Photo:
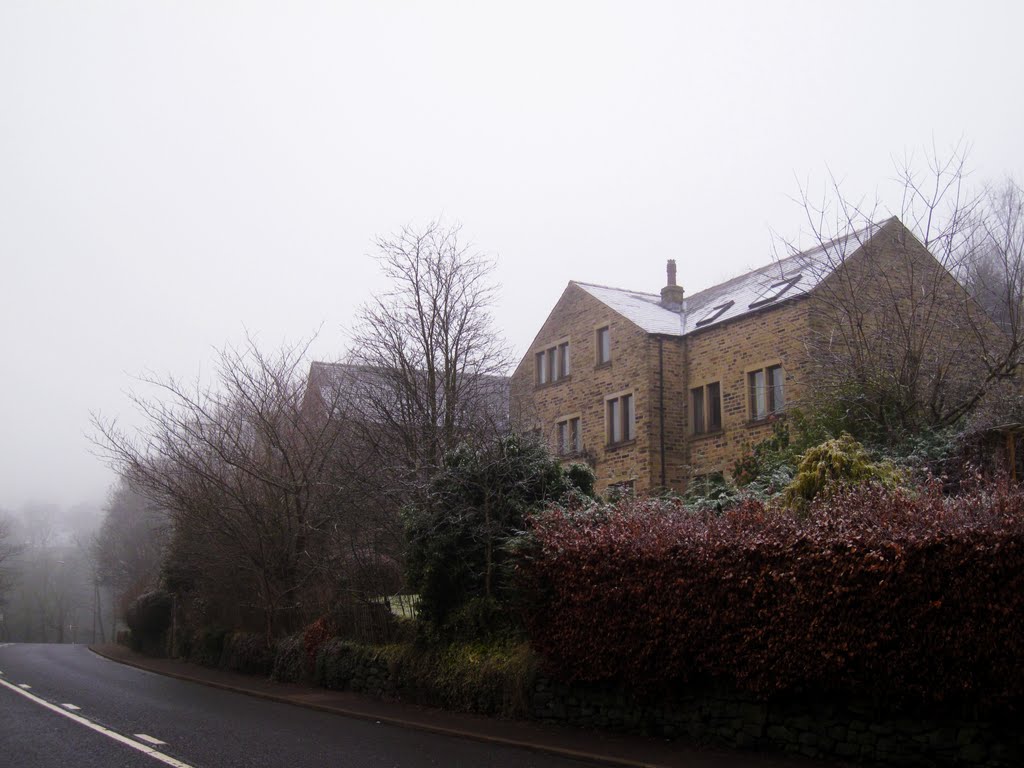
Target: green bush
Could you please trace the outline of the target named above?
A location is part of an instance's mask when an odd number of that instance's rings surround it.
[[[337,690],[344,690],[350,688],[351,682],[357,671],[361,659],[360,646],[345,640],[335,638],[328,641],[321,646],[317,656],[314,677],[315,684],[321,687]]]
[[[415,703],[489,715],[522,716],[528,713],[529,696],[537,670],[536,659],[526,644],[496,643],[455,643],[426,649],[412,644],[380,646],[365,646],[333,638],[322,646],[317,658],[315,680],[318,685],[333,689],[380,692],[366,687],[372,684]]]
[[[268,676],[272,673],[274,658],[273,649],[269,647],[263,634],[236,632],[227,635],[223,642],[223,649],[220,659],[220,667],[248,674]]]
[[[844,433],[838,438],[828,440],[806,451],[797,467],[797,472],[792,481],[783,491],[783,503],[792,509],[803,510],[814,499],[825,492],[865,483],[875,483],[889,489],[897,487],[902,477],[900,471],[889,461],[873,461],[867,450],[848,433]]]
[[[227,631],[221,628],[207,628],[194,633],[188,646],[189,651],[187,657],[191,662],[211,667],[220,667]]]
[[[421,503],[405,511],[404,520],[409,542],[407,563],[410,586],[419,594],[418,614],[427,634],[435,639],[446,639],[450,616],[470,600],[485,598],[505,603],[513,599],[513,557],[510,546],[525,529],[528,515],[554,500],[582,498],[593,491],[594,478],[589,468],[573,466],[565,470],[540,441],[524,435],[509,435],[479,449],[464,445],[446,454],[443,468],[432,479],[428,497]]]
[[[456,642],[491,641],[515,637],[521,635],[521,629],[511,615],[507,606],[494,598],[480,597],[469,600],[450,614],[446,627],[446,635]]]
[[[278,682],[298,682],[306,679],[306,650],[304,633],[299,633],[278,640],[274,646],[274,657],[271,678]]]
[[[162,653],[166,638],[165,633],[171,624],[173,603],[171,595],[162,589],[141,594],[129,607],[126,614],[126,622],[131,630],[130,641],[132,649],[145,653],[156,654]]]

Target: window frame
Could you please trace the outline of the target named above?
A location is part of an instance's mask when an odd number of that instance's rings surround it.
[[[636,406],[636,396],[634,390],[630,389],[605,396],[604,401],[606,447],[613,447],[628,444],[636,440],[637,429]]]
[[[543,387],[565,381],[571,377],[571,338],[564,337],[535,351],[534,352],[535,370],[534,383],[536,387]]]
[[[595,365],[598,367],[610,365],[612,361],[610,327],[610,322],[595,328]],[[606,344],[602,344],[602,338],[606,340]],[[607,354],[605,357],[605,345],[607,348]]]
[[[583,448],[582,420],[580,413],[574,413],[556,419],[555,428],[555,454],[560,457],[570,457],[582,454]],[[565,438],[563,442],[563,428]]]
[[[723,407],[721,379],[707,381],[689,389],[690,421],[690,434],[694,436],[702,436],[720,433],[724,430]],[[713,398],[711,394],[713,390],[717,390],[717,395]],[[713,403],[717,403],[717,408],[713,408]],[[698,412],[698,398],[700,402]]]
[[[777,417],[786,410],[786,378],[785,369],[781,362],[776,360],[768,362],[747,369],[744,376],[745,395],[749,421],[753,423],[762,422]],[[763,412],[759,407],[762,397],[764,402]]]

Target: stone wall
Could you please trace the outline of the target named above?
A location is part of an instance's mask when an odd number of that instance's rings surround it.
[[[986,720],[918,713],[895,713],[869,703],[840,702],[826,695],[779,696],[765,700],[721,684],[694,685],[674,692],[670,697],[642,699],[608,686],[559,683],[541,675],[528,681],[513,675],[503,684],[456,696],[421,670],[408,669],[399,655],[389,661],[369,647],[340,644],[348,648],[328,665],[323,652],[318,660],[317,679],[323,686],[424,705],[446,707],[490,715],[516,716],[559,725],[643,735],[746,750],[791,753],[808,757],[904,766],[982,765],[1003,768],[1024,764],[1024,732],[1013,717]]]
[[[624,693],[593,686],[570,686],[539,678],[533,687],[531,717],[543,722],[685,740],[735,748],[794,753],[815,758],[831,758],[892,765],[937,766],[960,765],[1018,766],[1024,763],[1024,733],[1010,717],[1001,722],[899,715],[884,712],[868,704],[838,704],[825,698],[781,698],[767,701],[721,687],[687,690],[659,703],[641,702]]]
[[[556,449],[556,423],[565,418],[580,417],[582,425],[583,452],[581,457],[566,457],[590,461],[595,467],[599,492],[616,483],[632,483],[637,491],[651,488],[651,446],[655,441],[657,421],[649,388],[648,337],[646,333],[577,286],[570,284],[546,320],[512,378],[511,393],[514,415],[522,426],[539,430],[550,447]],[[635,397],[636,438],[615,446],[608,445],[605,405],[606,397],[629,392]],[[570,344],[571,371],[569,377],[546,384],[536,382],[536,353],[564,341]],[[611,361],[602,365],[597,362],[596,331],[607,325],[610,331]]]
[[[804,386],[808,302],[799,300],[783,303],[685,337],[650,335],[577,286],[570,283],[544,323],[512,378],[511,391],[514,417],[522,427],[538,429],[550,447],[557,449],[556,424],[571,417],[582,420],[583,454],[566,458],[584,459],[595,467],[598,492],[624,482],[640,492],[665,487],[683,491],[691,476],[727,471],[750,447],[771,434],[771,422],[750,419],[746,373],[759,365],[783,364],[787,403],[796,403]],[[693,435],[688,412],[691,387],[718,381],[722,388],[722,428],[711,435]],[[636,438],[619,445],[609,445],[605,410],[607,397],[628,391],[635,397]],[[537,383],[536,354],[568,341],[572,366],[569,376],[542,384]],[[611,361],[600,365],[597,360],[596,331],[605,325],[610,329]]]
[[[808,301],[797,299],[691,335],[686,338],[689,388],[718,381],[721,387],[722,409],[722,430],[710,434],[690,436],[687,462],[695,475],[727,471],[750,447],[772,435],[772,420],[753,420],[749,407],[748,372],[774,365],[781,365],[784,372],[784,392],[786,407],[798,406],[807,383],[806,344],[808,331]]]

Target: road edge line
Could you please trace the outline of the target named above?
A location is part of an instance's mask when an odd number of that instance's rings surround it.
[[[154,759],[176,768],[194,768],[191,765],[156,750],[151,747],[83,717],[66,710],[5,680],[0,679],[0,684],[9,689],[50,710],[109,738],[139,751]]]

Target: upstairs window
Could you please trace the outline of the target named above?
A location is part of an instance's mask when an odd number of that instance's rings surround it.
[[[691,417],[692,433],[697,434],[704,434],[718,431],[722,428],[721,389],[720,383],[714,382],[691,390]]]
[[[600,327],[596,332],[596,361],[597,365],[603,365],[611,362],[610,337],[610,330],[609,326]]]
[[[559,455],[566,456],[575,455],[581,453],[583,448],[580,417],[569,417],[556,423],[556,435],[557,441],[556,450]]]
[[[610,445],[626,442],[635,439],[635,399],[633,393],[627,393],[608,398],[606,404],[607,441]]]
[[[784,371],[780,365],[774,365],[748,372],[749,406],[751,420],[761,420],[780,412],[785,408],[784,378]]]
[[[556,345],[535,353],[535,380],[537,385],[549,384],[567,378],[570,374],[570,345],[567,340]]]

